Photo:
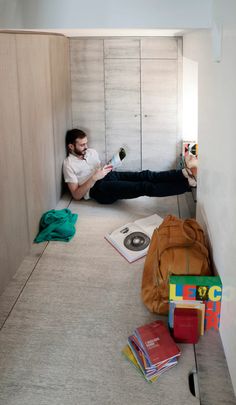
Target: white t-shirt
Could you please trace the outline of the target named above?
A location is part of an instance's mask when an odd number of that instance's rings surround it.
[[[63,171],[64,179],[66,183],[76,183],[81,185],[87,181],[98,167],[99,167],[101,163],[97,152],[93,149],[88,148],[85,155],[84,159],[80,159],[76,156],[70,153],[63,163]],[[85,194],[84,199],[89,199],[89,191]]]

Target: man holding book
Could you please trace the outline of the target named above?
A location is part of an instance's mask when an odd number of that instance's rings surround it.
[[[94,149],[88,148],[88,140],[86,134],[81,130],[77,129],[67,130],[66,139],[66,146],[68,155],[64,161],[63,166],[63,171],[64,177],[72,196],[76,200],[91,198],[102,204],[110,204],[120,199],[130,199],[142,196],[161,197],[182,194],[188,191],[191,191],[191,187],[196,187],[196,179],[193,173],[196,166],[196,161],[189,161],[187,167],[181,170],[173,170],[157,172],[146,170],[138,172],[134,172],[126,171],[127,172],[112,171],[113,167],[110,163],[102,167],[98,154]]]

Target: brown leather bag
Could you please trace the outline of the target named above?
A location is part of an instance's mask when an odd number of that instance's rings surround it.
[[[159,227],[154,230],[145,262],[142,283],[142,298],[144,303],[150,311],[160,314],[167,314],[169,306],[168,302],[169,294],[169,275],[211,275],[209,255],[203,230],[195,219],[189,219],[183,220],[171,215],[167,215]]]

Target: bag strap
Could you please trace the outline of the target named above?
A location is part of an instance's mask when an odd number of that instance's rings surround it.
[[[194,242],[200,250],[203,255],[208,259],[209,257],[209,253],[207,248],[203,243],[198,240],[197,239],[197,231],[199,231],[203,236],[203,240],[204,238],[204,233],[202,229],[198,224],[196,221],[194,221],[195,227],[192,225],[193,223],[191,219],[185,219],[187,220],[183,221],[183,232],[186,237],[187,238],[191,239],[189,236],[189,235],[185,229],[185,225],[187,224],[194,232],[195,234],[195,238]],[[197,226],[197,230],[196,228]]]
[[[156,234],[157,242],[157,246],[154,250],[153,261],[154,269],[153,273],[154,279],[154,284],[157,286],[159,286],[159,283],[157,274],[159,267],[160,258],[159,251],[159,234],[158,229],[157,227],[154,231]]]
[[[196,228],[192,225],[192,221],[191,219],[187,219],[183,221],[180,224],[181,229],[184,236],[187,241],[183,242],[184,241],[176,242],[177,241],[171,242],[167,242],[163,249],[161,251],[159,248],[159,259],[166,249],[169,249],[174,247],[178,248],[179,247],[192,247],[196,246],[201,253],[201,254],[207,258],[208,261],[209,257],[209,253],[208,250],[204,244],[197,240],[197,232]],[[187,230],[188,229],[186,225],[192,229],[195,236],[195,237],[192,238],[189,234]],[[163,228],[170,228],[174,226],[174,222],[171,223],[163,224]],[[198,226],[198,230],[203,233],[203,231],[200,226],[196,224]]]

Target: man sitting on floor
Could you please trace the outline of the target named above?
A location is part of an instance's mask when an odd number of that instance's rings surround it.
[[[130,199],[142,196],[161,197],[181,194],[191,190],[191,187],[196,187],[196,180],[193,174],[193,167],[197,163],[190,161],[187,168],[180,170],[173,170],[157,172],[146,170],[138,172],[134,172],[128,171],[124,172],[112,171],[112,165],[106,165],[102,167],[98,154],[94,149],[88,148],[88,142],[86,134],[81,130],[77,129],[67,130],[66,139],[66,144],[68,155],[63,164],[63,170],[64,178],[72,195],[75,200],[86,199],[91,198],[102,204],[110,204],[120,199]]]

